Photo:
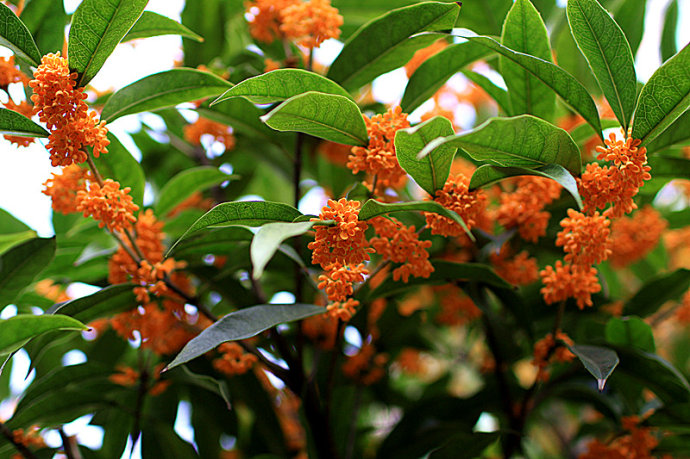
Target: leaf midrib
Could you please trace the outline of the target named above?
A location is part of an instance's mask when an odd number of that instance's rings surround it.
[[[676,104],[675,104],[671,110],[666,112],[662,119],[651,128],[644,137],[640,139],[641,141],[641,145],[645,144],[650,136],[655,139],[660,133],[654,136],[650,135],[654,133],[662,127],[670,116],[669,115],[675,112],[678,107],[684,105],[690,105],[690,91]],[[683,111],[676,119],[680,118],[685,111]],[[669,125],[664,128],[664,130],[671,126]]]
[[[291,118],[296,118],[300,120],[308,121],[323,127],[331,129],[357,141],[362,142],[358,146],[366,145],[366,139],[362,139],[354,135],[330,125],[318,121],[310,118],[305,117],[295,113],[290,113],[289,115],[283,114],[280,110],[272,116],[277,116],[281,115],[287,116]],[[268,121],[273,117],[266,119]]]

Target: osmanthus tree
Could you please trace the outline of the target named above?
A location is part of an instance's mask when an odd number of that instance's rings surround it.
[[[690,47],[677,48],[678,0],[665,10],[660,52],[664,62],[643,85],[633,65],[645,22],[645,0],[568,0],[497,0],[457,2],[394,0],[210,0],[185,2],[181,23],[146,10],[147,0],[83,0],[70,16],[58,0],[18,0],[0,4],[0,42],[15,54],[0,61],[0,131],[17,147],[42,142],[55,169],[42,191],[52,199],[54,237],[43,238],[7,212],[0,213],[0,395],[7,418],[0,421],[0,457],[118,458],[140,449],[143,458],[566,457],[594,458],[681,457],[690,455],[690,341],[687,325],[690,321],[690,209]],[[88,86],[119,43],[165,34],[182,35],[184,62],[105,95]],[[149,111],[162,121],[130,135],[142,155],[138,161],[108,129],[108,122]],[[387,107],[372,96],[371,81],[403,66],[409,77],[399,104]],[[85,415],[104,431],[101,448],[88,448],[62,427]],[[29,357],[34,379],[20,395],[9,390],[9,377],[19,349]],[[345,44],[327,67],[313,55],[328,38]],[[95,293],[71,299],[67,287],[77,282],[93,285]],[[319,197],[312,189],[330,197],[313,216],[299,211]],[[174,426],[186,405],[191,427],[185,434]],[[288,292],[293,304],[272,304],[272,300]],[[63,356],[81,354],[78,365]]]

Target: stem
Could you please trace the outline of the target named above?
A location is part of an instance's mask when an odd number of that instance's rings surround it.
[[[345,459],[351,459],[354,452],[355,441],[356,437],[357,419],[362,398],[363,386],[359,384],[356,389],[354,405],[353,411],[351,415],[351,421],[349,430],[347,438],[347,442],[345,446]]]
[[[4,423],[0,421],[0,434],[6,438],[15,448],[15,449],[27,459],[38,459],[37,457],[28,447],[21,443],[15,441],[13,433]]]
[[[62,427],[58,429],[63,445],[64,452],[68,459],[82,459],[81,454],[78,449],[75,442],[73,442],[72,438],[68,436],[65,432]]]
[[[92,159],[90,154],[87,154],[87,163],[93,174],[97,182],[101,187],[104,185],[104,181]]]
[[[139,355],[140,357],[140,373],[138,390],[134,414],[134,421],[132,443],[134,445],[139,437],[141,427],[140,425],[142,412],[146,394],[148,390],[149,377],[150,377],[148,370],[147,365],[141,363],[141,347]]]

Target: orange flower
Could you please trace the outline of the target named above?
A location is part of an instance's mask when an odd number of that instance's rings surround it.
[[[46,298],[56,303],[64,302],[68,301],[72,299],[66,292],[64,286],[58,285],[54,283],[51,279],[43,279],[35,284],[34,290],[37,294]]]
[[[20,428],[12,431],[12,438],[15,443],[21,444],[28,447],[35,448],[45,448],[46,445],[43,439],[40,435],[38,426],[32,426],[26,431]]]
[[[5,108],[16,112],[30,118],[34,115],[34,106],[23,100],[20,104],[15,104],[10,97],[7,103],[4,104]],[[7,140],[21,147],[27,147],[35,141],[35,138],[15,135],[4,135],[3,137]]]
[[[226,151],[232,150],[235,146],[236,141],[231,128],[223,124],[201,117],[199,117],[195,122],[184,127],[184,136],[187,141],[195,145],[201,145],[201,137],[204,135],[209,135],[213,137],[215,141],[222,143],[225,147]]]
[[[331,6],[330,0],[307,0],[309,1],[291,4],[280,11],[280,31],[288,38],[298,40],[298,44],[310,49],[319,47],[324,40],[340,37],[340,28],[343,24],[343,17],[339,14],[337,9]]]
[[[556,334],[556,341],[551,333],[548,334],[543,338],[535,343],[532,364],[538,367],[538,380],[543,382],[548,380],[549,374],[546,368],[550,363],[557,362],[568,362],[573,360],[576,356],[566,347],[575,344],[567,335],[559,330]]]
[[[440,310],[435,319],[438,323],[451,326],[463,325],[481,316],[482,312],[468,296],[458,287],[453,285],[448,285],[437,288],[443,293],[440,299]]]
[[[394,143],[395,134],[397,130],[410,127],[407,116],[399,106],[382,114],[374,115],[371,119],[363,114],[369,138],[368,147],[353,147],[347,165],[355,174],[362,171],[378,178],[377,186],[385,187],[389,186],[398,188],[403,185],[407,178],[405,171],[401,168],[397,160]]]
[[[490,260],[494,267],[496,273],[512,285],[527,285],[535,281],[539,278],[536,258],[530,257],[527,251],[523,251],[509,259],[509,248],[504,244],[499,254],[491,253]]]
[[[397,281],[402,278],[404,283],[408,282],[410,276],[428,278],[434,269],[428,260],[429,256],[427,250],[431,245],[431,241],[420,241],[414,226],[407,227],[398,220],[392,217],[376,217],[370,221],[378,237],[371,238],[370,244],[384,260],[390,260],[396,263],[403,263],[400,267],[393,270],[393,279]]]
[[[610,229],[610,220],[596,212],[591,216],[587,216],[573,209],[567,209],[568,217],[561,220],[560,225],[564,229],[557,234],[556,246],[562,246],[566,254],[563,260],[578,265],[586,265],[597,264],[607,259],[611,252],[609,239]]]
[[[356,266],[350,265],[346,265],[336,262],[330,266],[326,273],[319,276],[318,279],[319,283],[318,288],[325,291],[329,300],[338,302],[343,301],[353,294],[353,282],[363,282],[368,272],[363,263]]]
[[[638,427],[640,420],[638,416],[629,416],[621,418],[621,422],[624,430],[628,430],[629,434],[619,436],[608,444],[606,444],[597,439],[592,440],[587,446],[587,451],[579,456],[578,459],[650,459],[655,457],[651,455],[652,450],[658,446],[659,440],[651,433],[652,429],[648,427]],[[665,454],[664,458],[669,457]]]
[[[388,356],[382,353],[376,354],[376,350],[372,343],[365,343],[357,354],[348,357],[342,368],[343,374],[347,377],[356,381],[364,385],[370,385],[381,379],[385,373],[384,366],[388,360]]]
[[[127,187],[121,190],[119,182],[110,179],[106,179],[102,187],[97,183],[90,183],[88,190],[80,189],[76,195],[76,207],[78,211],[83,212],[85,217],[92,216],[95,220],[99,221],[99,227],[103,228],[105,226],[111,231],[120,231],[131,228],[131,224],[137,220],[133,214],[140,208],[132,202],[132,197],[128,194],[131,188]]]
[[[585,306],[592,306],[591,294],[599,292],[601,289],[597,276],[597,269],[587,266],[564,264],[559,260],[555,265],[555,269],[548,265],[540,274],[544,287],[540,290],[547,304],[552,304],[558,302],[567,300],[569,298],[575,298],[579,308],[583,310]]]
[[[281,21],[281,12],[290,6],[297,5],[300,0],[255,0],[244,3],[248,17],[250,33],[255,39],[266,43],[272,43],[276,38],[281,39],[285,36],[280,29]]]
[[[611,245],[612,252],[609,258],[612,265],[617,268],[621,268],[643,258],[656,247],[667,224],[660,214],[650,206],[645,206],[644,208],[634,213],[632,217],[622,217],[613,221],[611,228]]]
[[[454,174],[449,176],[443,188],[437,191],[434,200],[446,208],[455,212],[462,218],[469,229],[477,225],[486,209],[487,198],[482,190],[469,191],[470,179],[462,174]],[[435,213],[425,212],[427,224],[431,229],[431,233],[451,237],[456,237],[464,234],[464,230],[459,224],[448,218]]]
[[[267,73],[282,68],[282,64],[279,62],[269,58],[265,58],[267,59],[264,59],[264,73]]]
[[[408,78],[412,75],[419,66],[430,57],[442,50],[448,45],[445,39],[439,39],[427,47],[417,50],[412,57],[404,67]]]
[[[325,157],[334,164],[345,166],[347,164],[350,151],[352,147],[347,145],[337,143],[328,141],[320,142],[317,152]]]
[[[678,322],[684,325],[690,324],[690,290],[685,292],[682,298],[680,306],[675,310],[675,317]]]
[[[41,192],[51,197],[53,210],[65,214],[78,212],[76,199],[78,191],[85,190],[86,185],[85,181],[91,179],[91,175],[90,171],[75,164],[62,168],[61,174],[52,173],[52,177],[43,184],[46,188]]]
[[[536,242],[538,238],[545,235],[550,213],[543,210],[545,206],[551,203],[560,196],[561,188],[557,182],[543,177],[525,176],[517,179],[515,192],[509,193],[502,193],[500,199],[500,206],[496,214],[496,218],[500,224],[507,228],[517,228],[519,234],[525,241]]]
[[[6,90],[8,85],[14,83],[21,83],[25,85],[29,82],[29,78],[16,67],[14,55],[9,57],[0,57],[0,88]]]
[[[334,348],[337,335],[338,325],[338,319],[330,316],[331,315],[320,314],[303,320],[301,323],[302,330],[306,336],[316,344],[320,348],[326,350],[331,350]]]
[[[335,319],[338,319],[344,322],[349,321],[356,311],[356,309],[360,304],[360,302],[351,298],[344,301],[332,303],[327,306],[327,311],[329,316]]]
[[[235,342],[227,342],[219,345],[218,350],[222,355],[221,357],[213,360],[213,365],[216,370],[228,376],[243,374],[250,370],[257,361],[257,357],[251,354],[245,353],[240,345]]]
[[[405,374],[412,375],[421,375],[427,370],[421,357],[421,354],[419,350],[407,347],[402,349],[396,360],[396,363]]]
[[[108,379],[112,382],[121,386],[130,387],[136,385],[138,381],[139,377],[139,372],[130,367],[117,365],[117,372],[110,375]]]

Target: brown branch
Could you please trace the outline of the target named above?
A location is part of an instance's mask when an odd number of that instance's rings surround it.
[[[0,434],[6,438],[15,448],[15,449],[27,459],[38,459],[36,455],[25,445],[19,442],[15,441],[13,433],[4,423],[0,421]]]
[[[61,426],[58,430],[63,444],[63,448],[64,452],[68,459],[82,459],[82,456],[77,446],[75,439],[71,437],[66,434]]]

